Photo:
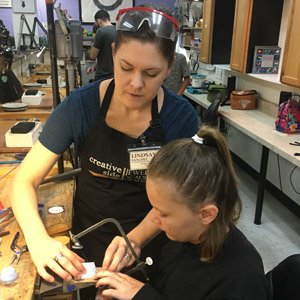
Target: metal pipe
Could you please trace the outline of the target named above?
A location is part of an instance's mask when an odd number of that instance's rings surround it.
[[[57,54],[55,36],[54,18],[53,9],[54,5],[54,1],[52,0],[46,0],[47,21],[48,31],[48,45],[50,54],[51,70],[52,93],[53,95],[53,104],[54,108],[58,105],[60,104],[59,86],[58,81]],[[58,160],[58,172],[63,174],[64,170],[63,159],[61,156]]]
[[[41,185],[44,184],[57,181],[63,180],[71,178],[75,176],[81,172],[81,168],[79,168],[66,172],[52,176],[48,178],[47,178],[41,182]]]

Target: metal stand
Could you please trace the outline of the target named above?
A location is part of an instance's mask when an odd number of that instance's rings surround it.
[[[21,22],[20,20],[19,34],[17,46],[16,48],[18,53],[20,52],[21,40],[23,36],[23,30],[24,22],[26,26],[29,33],[28,35],[30,36],[30,44],[29,48],[31,49],[34,48],[39,50],[41,48],[37,42],[36,43],[35,37],[36,25],[38,24],[40,28],[41,28],[45,35],[49,35],[47,31],[37,17],[34,18],[32,30],[31,29],[25,15],[23,13],[20,18]],[[24,41],[23,39],[23,43],[25,43]]]
[[[19,36],[17,46],[16,48],[18,53],[20,53],[20,49],[21,41],[23,33],[23,30],[24,22],[26,26],[29,33],[30,39],[30,46],[31,48],[33,43],[36,49],[39,49],[37,42],[36,43],[34,35],[35,27],[34,30],[31,30],[31,29],[26,18],[24,14],[22,14],[20,18],[21,19],[20,23],[19,32]]]
[[[55,33],[53,7],[54,1],[52,0],[46,0],[47,19],[48,31],[48,45],[50,54],[51,72],[52,89],[53,99],[53,104],[54,108],[58,105],[60,104],[59,86],[58,81],[57,54],[56,49]],[[63,157],[60,157],[58,161],[58,170],[59,174],[64,172]]]

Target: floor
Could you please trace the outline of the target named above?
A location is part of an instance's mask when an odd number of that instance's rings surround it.
[[[253,222],[254,218],[257,184],[251,177],[237,166],[235,166],[239,181],[239,188],[240,194],[243,204],[243,212],[238,224],[238,226],[252,243],[256,248],[262,257],[264,263],[265,271],[266,272],[270,270],[286,257],[293,254],[300,253],[300,219],[297,217],[277,200],[267,192],[265,192],[262,220],[262,225],[255,225]]]

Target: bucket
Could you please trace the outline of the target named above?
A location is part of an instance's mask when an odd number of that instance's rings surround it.
[[[206,75],[200,74],[196,74],[191,76],[192,78],[192,87],[199,88],[201,88],[202,84],[204,81],[206,77]]]

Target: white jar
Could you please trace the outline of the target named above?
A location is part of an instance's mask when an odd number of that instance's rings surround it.
[[[10,285],[14,284],[17,279],[17,273],[13,266],[7,266],[9,267],[4,267],[1,272],[0,279],[1,283],[4,285]]]
[[[192,87],[199,88],[201,88],[202,84],[204,81],[206,77],[206,75],[200,74],[194,74],[196,75],[192,75]]]

